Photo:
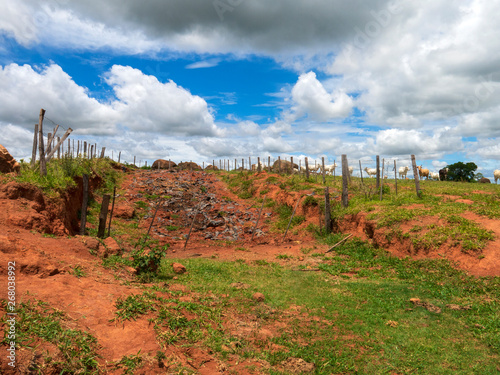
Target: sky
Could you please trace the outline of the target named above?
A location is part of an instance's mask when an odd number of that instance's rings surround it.
[[[390,164],[409,165],[410,154],[416,155],[417,163],[436,172],[445,166],[459,161],[476,163],[479,172],[490,178],[500,165],[500,24],[497,20],[500,0],[369,0],[150,0],[146,1],[126,0],[49,0],[0,0],[0,143],[17,159],[30,159],[34,128],[41,108],[46,109],[45,135],[58,123],[61,135],[68,127],[74,130],[70,138],[105,146],[107,155],[132,163],[135,155],[138,164],[162,158],[208,164],[217,159],[281,158],[324,160],[329,165],[346,154],[351,166],[375,167],[375,154]]]

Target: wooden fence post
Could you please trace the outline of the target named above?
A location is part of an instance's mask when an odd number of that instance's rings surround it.
[[[35,167],[36,163],[37,148],[38,132],[38,124],[35,124],[34,134],[33,145],[32,153],[31,166],[32,170]]]
[[[40,173],[43,177],[47,175],[46,163],[45,154],[44,144],[43,133],[43,121],[45,112],[44,108],[40,110],[39,119],[39,139],[38,143],[40,159]]]
[[[376,188],[377,190],[380,186],[380,159],[378,154],[376,157]]]
[[[118,163],[120,163],[121,157],[121,150],[119,153],[118,159]]]
[[[256,158],[258,159],[257,167],[257,171],[260,173],[261,172],[261,168],[260,157]]]
[[[68,157],[70,157],[71,149],[71,141],[72,140],[68,139]],[[58,139],[59,141],[59,136]]]
[[[363,180],[362,167],[360,159],[359,161],[360,172],[361,182],[363,186]]]
[[[419,176],[416,163],[415,155],[411,155],[412,166],[413,168],[414,178],[416,189],[417,196],[420,198],[421,194],[419,180]]]
[[[85,140],[83,143],[83,158],[87,158],[87,143]]]
[[[348,174],[349,174],[347,162],[347,157],[344,153],[342,156],[342,187],[343,185],[342,194],[342,206],[345,208],[349,207],[348,206]]]
[[[48,137],[46,150],[46,154],[50,153],[52,149],[52,133],[48,133]]]
[[[114,209],[116,193],[116,186],[114,186],[113,192],[113,196],[112,205],[110,213],[108,229],[108,236],[109,238],[110,234],[112,220]]]
[[[333,164],[334,166],[333,171],[333,175],[335,181],[336,173],[336,161],[334,158],[334,162]]]
[[[268,166],[270,173],[271,171],[271,160],[269,159],[271,159],[269,155],[268,157]]]
[[[322,159],[322,177],[324,186],[326,184],[325,167],[325,161],[323,156]]]
[[[290,168],[291,170],[290,172],[293,176],[294,172],[294,169],[293,156],[291,156],[291,163]]]
[[[58,140],[58,142],[56,145],[52,150],[47,156],[46,162],[49,162],[52,158],[54,156],[55,152],[59,150],[59,149],[62,145],[67,137],[71,134],[72,130],[73,129],[69,128],[68,129],[60,140]]]
[[[328,186],[326,187],[325,188],[325,229],[327,234],[330,234],[332,229],[331,215],[330,200],[329,190]]]
[[[242,158],[242,171],[245,169],[244,164],[244,158]]]
[[[57,151],[57,159],[60,159],[60,149],[58,146]],[[57,137],[57,143],[58,145],[61,141],[61,138],[59,137]],[[49,153],[50,155],[50,152]]]
[[[100,238],[104,238],[105,234],[108,211],[110,199],[110,195],[108,194],[103,195],[103,196],[100,213],[99,218],[99,223],[97,237]]]
[[[278,174],[281,174],[281,159],[279,155],[278,158]]]
[[[385,163],[385,159],[383,159],[382,168],[381,180],[380,187],[380,200],[382,200],[383,186],[384,169]]]
[[[309,170],[308,161],[308,157],[305,157],[305,163],[306,175],[306,179],[309,179]]]
[[[397,179],[397,169],[396,160],[394,160],[394,165],[395,181],[395,187],[396,195],[398,194]]]
[[[86,220],[87,212],[88,201],[89,189],[89,175],[85,174],[83,176],[83,195],[81,213],[80,235],[85,235]]]

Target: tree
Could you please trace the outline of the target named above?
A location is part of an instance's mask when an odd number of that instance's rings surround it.
[[[466,163],[458,162],[447,166],[448,170],[447,179],[454,181],[464,181],[469,182],[473,181],[474,177],[474,173],[477,169],[477,165],[472,162]]]

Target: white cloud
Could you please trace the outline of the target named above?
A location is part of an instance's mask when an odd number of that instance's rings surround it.
[[[154,132],[194,135],[220,135],[206,101],[200,97],[192,94],[172,81],[161,83],[153,76],[146,75],[139,70],[126,66],[114,65],[106,76],[106,82],[112,87],[118,100],[113,106],[123,115],[122,124],[134,130],[143,130]]]
[[[312,120],[325,121],[336,118],[340,118],[348,116],[353,106],[353,100],[348,95],[341,91],[331,94],[326,91],[322,84],[317,80],[315,72],[309,72],[301,75],[292,90],[292,98],[295,104],[292,108],[297,118],[307,114]]]
[[[390,155],[403,155],[414,154],[420,159],[439,158],[445,153],[454,152],[458,152],[464,149],[462,142],[461,137],[455,135],[453,130],[449,128],[443,128],[430,135],[418,130],[413,130],[391,129],[381,131],[376,134],[374,147],[377,154]]]
[[[0,94],[3,104],[0,108],[0,115],[3,121],[23,126],[31,129],[34,123],[38,121],[38,114],[41,107],[47,110],[46,116],[67,128],[72,127],[77,134],[98,135],[109,135],[118,133],[117,124],[133,130],[178,135],[221,135],[205,100],[172,82],[161,83],[153,76],[147,75],[136,69],[130,67],[114,65],[106,75],[106,82],[114,89],[116,100],[111,99],[107,102],[101,102],[91,97],[87,89],[76,84],[69,75],[62,70],[60,66],[54,64],[36,69],[28,65],[20,66],[16,64],[11,64],[0,69]]]
[[[193,69],[208,68],[217,66],[220,63],[221,59],[217,58],[213,58],[211,59],[205,60],[193,63],[186,66],[186,69]]]

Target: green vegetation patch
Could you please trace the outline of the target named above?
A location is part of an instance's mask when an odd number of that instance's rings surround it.
[[[99,347],[96,338],[86,332],[74,329],[66,328],[70,319],[61,311],[51,307],[43,301],[28,301],[17,304],[16,339],[18,350],[22,348],[35,349],[40,344],[40,340],[53,344],[56,352],[39,352],[39,359],[33,361],[28,369],[34,373],[44,373],[49,369],[54,370],[49,373],[72,374],[91,374],[98,373],[98,356],[97,351]],[[6,345],[10,341],[5,333],[2,344]]]

